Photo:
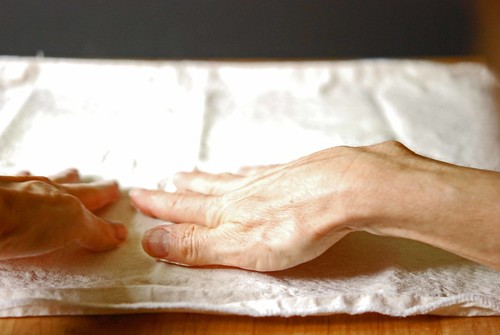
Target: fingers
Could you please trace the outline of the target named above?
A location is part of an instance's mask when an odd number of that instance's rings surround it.
[[[71,168],[67,169],[49,177],[49,179],[56,183],[61,184],[73,183],[77,183],[81,181],[81,178],[79,173],[77,169]]]
[[[175,222],[191,222],[203,224],[208,224],[213,213],[217,208],[216,200],[213,196],[195,193],[172,193],[155,190],[133,189],[130,193],[130,198],[133,205],[144,214],[168,221]]]
[[[231,254],[236,243],[229,236],[225,236],[221,230],[194,224],[175,224],[177,225],[159,226],[155,227],[146,232],[143,237],[142,244],[146,253],[153,257],[161,259],[168,262],[192,266],[215,265],[226,265],[233,266],[237,265],[243,267],[247,265],[245,262],[236,260],[238,258]]]
[[[143,235],[142,246],[146,253],[152,257],[172,263],[191,266],[219,265],[236,267],[256,271],[272,271],[281,270],[298,264],[307,260],[307,255],[302,255],[298,250],[297,255],[278,249],[273,250],[273,246],[269,244],[247,231],[240,231],[237,226],[218,226],[213,228],[195,224],[183,223],[185,224],[160,225],[149,230]]]
[[[269,174],[283,167],[283,164],[272,164],[274,165],[252,166],[248,166],[240,168],[237,174],[227,173],[214,174],[203,172],[198,170],[190,172],[180,172],[175,175],[174,179],[174,183],[178,191],[189,191],[206,194],[221,195],[237,189],[246,185],[253,180],[261,176]]]
[[[175,175],[174,183],[178,191],[190,191],[205,194],[212,194],[216,195],[223,194],[243,186],[247,183],[247,180],[241,176],[236,175],[229,173],[217,174],[213,174],[197,171],[192,172],[180,172]]]
[[[180,224],[171,226],[159,226],[147,231],[144,235],[142,242],[143,248],[147,254],[153,257],[162,259],[166,261],[188,265],[204,265],[212,263],[211,258],[207,253],[212,253],[214,250],[200,250],[201,245],[200,241],[209,239],[210,231],[208,228],[199,225],[191,224]]]
[[[53,182],[58,184],[67,183],[73,183],[80,182],[81,180],[78,170],[73,168],[69,168],[58,173],[50,176],[48,178]],[[15,176],[26,177],[33,176],[31,172],[28,170],[21,170],[15,174]]]
[[[20,176],[24,177],[27,176],[31,176],[31,175],[30,171],[26,170],[22,170],[20,171],[16,173],[15,172],[15,176]]]
[[[238,175],[239,174],[243,176],[249,176],[259,174],[268,173],[273,171],[283,166],[281,165],[283,164],[270,164],[272,165],[251,166],[245,166],[241,167],[238,171]]]
[[[88,212],[81,230],[82,231],[76,233],[78,237],[77,239],[77,243],[84,248],[93,251],[106,251],[115,248],[125,240],[127,236],[127,231],[124,225],[107,221]]]
[[[66,184],[62,186],[64,190],[78,198],[88,210],[95,211],[117,200],[120,196],[119,185],[113,181],[103,181],[105,182],[84,183]]]

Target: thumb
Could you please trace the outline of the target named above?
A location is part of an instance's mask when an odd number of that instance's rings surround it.
[[[123,224],[118,223],[105,220],[89,213],[84,224],[84,231],[80,233],[77,239],[77,243],[84,248],[93,251],[104,251],[112,249],[116,247],[126,239],[127,235],[127,230]]]
[[[142,242],[142,246],[146,253],[153,257],[161,259],[169,262],[187,265],[197,266],[213,264],[221,264],[218,254],[221,252],[217,250],[217,243],[211,243],[215,241],[216,229],[194,224],[173,224],[171,225],[163,225],[155,227],[145,232]]]

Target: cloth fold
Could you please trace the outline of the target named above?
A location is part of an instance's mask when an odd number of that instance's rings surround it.
[[[169,187],[169,178],[174,172],[198,167],[212,171],[227,171],[246,165],[279,163],[334,145],[368,145],[395,138],[423,155],[457,164],[500,171],[500,117],[497,103],[498,83],[484,65],[470,63],[446,64],[418,61],[391,60],[238,63],[234,62],[81,60],[3,57],[0,61],[0,172],[6,174],[28,169],[37,174],[50,174],[74,165],[91,178],[117,178],[124,190],[120,201],[98,214],[125,223],[129,229],[129,238],[122,246],[111,252],[93,253],[71,246],[37,257],[0,262],[0,316],[130,313],[169,311],[184,311],[262,316],[277,315],[285,316],[375,312],[397,316],[424,314],[459,315],[500,315],[500,273],[452,254],[415,241],[352,233],[315,260],[284,271],[265,273],[218,267],[188,268],[156,261],[142,251],[140,240],[145,230],[161,222],[133,211],[126,192],[131,187]]]

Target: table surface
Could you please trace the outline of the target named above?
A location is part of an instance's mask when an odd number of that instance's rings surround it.
[[[299,317],[283,318],[277,317],[255,318],[242,316],[222,315],[207,315],[184,313],[158,313],[154,314],[84,316],[37,317],[11,318],[0,319],[0,333],[4,335],[41,334],[179,334],[296,334],[394,334],[402,335],[409,334],[450,334],[454,335],[467,334],[500,334],[500,317],[461,317],[419,316],[403,318],[390,317],[377,314],[317,316],[311,317]]]

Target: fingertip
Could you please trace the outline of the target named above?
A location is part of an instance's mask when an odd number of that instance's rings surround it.
[[[146,193],[146,191],[145,189],[137,188],[133,188],[129,191],[129,195],[130,203],[134,208],[139,209],[140,204],[142,203],[142,199]]]
[[[110,183],[110,188],[114,190],[114,194],[115,198],[114,200],[118,200],[121,196],[120,186],[118,181],[114,180],[111,180]]]
[[[156,258],[165,258],[168,254],[168,247],[169,231],[163,228],[154,228],[145,232],[142,241],[142,246],[145,252],[149,255]]]
[[[120,186],[118,181],[116,180],[103,180],[105,181],[100,181],[92,183],[89,184],[91,185],[100,186],[109,190],[111,190],[115,191],[119,193],[120,189]]]
[[[53,182],[60,184],[66,184],[77,183],[81,181],[81,177],[79,172],[78,169],[74,168],[69,168],[59,172],[49,177]]]
[[[80,231],[80,236],[76,240],[79,245],[88,250],[96,252],[100,252],[114,249],[123,242],[127,238],[128,234],[127,228],[121,223],[103,219],[94,216],[93,220],[87,225],[84,231]]]
[[[133,199],[135,199],[139,198],[146,193],[146,190],[141,188],[132,188],[129,192],[129,197]]]
[[[148,189],[135,188],[129,192],[130,205],[135,209],[141,213],[145,215],[154,217],[158,217],[158,206],[155,199],[157,191],[146,190]]]
[[[186,180],[190,173],[186,172],[178,172],[174,174],[172,178],[172,182],[175,187],[177,191],[184,191],[189,190],[189,185]]]
[[[119,242],[121,242],[125,241],[128,235],[128,231],[126,227],[123,224],[115,222],[111,222],[110,224],[111,224],[114,230],[114,234],[116,238]]]

